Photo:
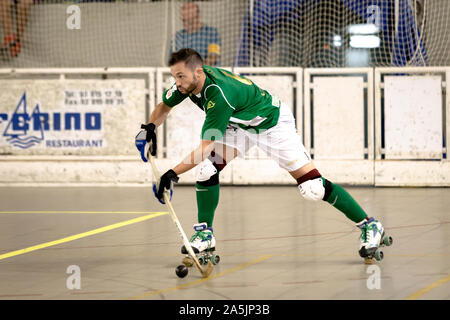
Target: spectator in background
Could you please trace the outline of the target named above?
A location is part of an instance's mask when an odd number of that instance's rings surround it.
[[[192,48],[200,54],[204,60],[206,65],[215,66],[220,66],[220,52],[221,40],[218,32],[216,28],[204,25],[201,21],[200,16],[200,11],[198,5],[189,1],[183,5],[181,9],[181,18],[183,25],[183,29],[177,32],[175,36],[175,45],[173,48],[173,42],[170,50],[178,51],[182,48]]]
[[[26,26],[28,22],[28,15],[30,6],[33,4],[34,0],[0,0],[0,18],[2,22],[4,33],[3,43],[3,47],[9,48],[10,56],[13,57],[17,57],[21,50],[22,43],[24,31]],[[14,4],[16,6],[16,10],[12,11],[11,8]],[[13,28],[13,23],[14,19],[16,22],[16,29]],[[17,15],[15,19],[13,17],[14,11]]]

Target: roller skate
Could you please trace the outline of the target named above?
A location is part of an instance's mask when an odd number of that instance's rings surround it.
[[[195,254],[201,265],[206,265],[210,260],[214,266],[219,263],[220,259],[219,255],[214,253],[216,241],[213,232],[212,227],[208,228],[206,223],[200,223],[194,225],[195,232],[190,239],[190,243],[193,250]],[[187,255],[183,258],[182,263],[187,267],[191,267],[194,263],[193,258],[189,255],[187,250],[183,244],[181,249],[181,253]]]
[[[378,221],[373,218],[368,219],[356,226],[361,229],[360,243],[359,254],[364,260],[366,264],[372,264],[374,260],[378,261],[382,260],[384,256],[383,251],[379,248],[383,246],[388,246],[392,245],[393,241],[392,237],[385,234],[384,228],[379,221]]]

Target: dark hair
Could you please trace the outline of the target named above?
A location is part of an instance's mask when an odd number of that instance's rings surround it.
[[[169,67],[174,65],[179,62],[184,62],[186,66],[187,66],[192,70],[193,70],[198,66],[202,67],[204,64],[204,62],[202,58],[198,52],[193,49],[189,48],[183,48],[178,51],[172,53],[168,62]]]

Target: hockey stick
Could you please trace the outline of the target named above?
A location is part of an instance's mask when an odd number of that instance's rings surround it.
[[[169,210],[169,213],[179,232],[182,238],[185,247],[192,258],[196,266],[204,278],[209,277],[213,269],[213,265],[211,261],[208,261],[207,265],[204,269],[201,265],[193,250],[185,233],[183,230],[181,225],[176,215],[170,200],[169,192],[166,189],[163,194],[164,200]],[[154,175],[157,180],[160,180],[160,175],[155,163],[153,156],[152,156],[149,151],[148,156]]]

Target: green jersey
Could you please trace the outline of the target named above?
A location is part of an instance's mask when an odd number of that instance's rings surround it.
[[[225,70],[205,65],[203,69],[207,78],[201,91],[198,95],[191,94],[187,95],[181,93],[177,88],[175,84],[163,93],[163,102],[170,107],[174,107],[188,97],[207,114],[202,129],[202,139],[209,140],[220,140],[223,135],[229,123],[237,125],[243,129],[248,130],[252,130],[257,133],[263,130],[269,129],[277,124],[279,116],[280,100],[257,86],[247,78],[237,75]]]

